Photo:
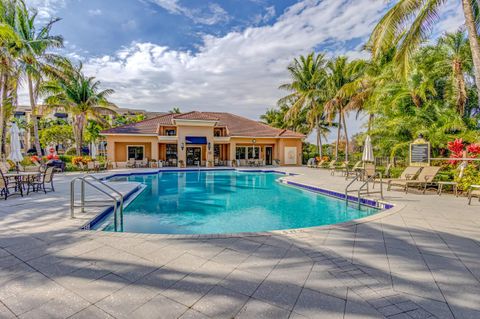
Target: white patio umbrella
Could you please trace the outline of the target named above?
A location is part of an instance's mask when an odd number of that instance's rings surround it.
[[[362,158],[362,161],[367,162],[372,162],[374,161],[374,157],[372,145],[370,136],[368,135],[367,135],[364,146]]]
[[[23,156],[21,152],[21,148],[20,137],[19,135],[20,131],[16,123],[13,122],[11,125],[10,132],[10,153],[8,157],[8,159],[16,163],[20,162],[23,160]]]
[[[96,159],[97,153],[97,147],[96,143],[92,142],[91,145],[90,154],[92,158],[92,159]]]

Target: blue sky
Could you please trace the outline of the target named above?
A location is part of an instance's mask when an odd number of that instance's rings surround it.
[[[278,90],[278,86],[289,79],[285,69],[292,58],[315,50],[325,52],[331,56],[344,54],[352,58],[366,57],[361,48],[375,24],[386,10],[388,3],[382,0],[119,0],[26,0],[29,5],[37,8],[42,19],[47,20],[51,17],[63,18],[52,31],[65,36],[65,54],[84,63],[86,72],[99,78],[105,87],[116,89],[111,99],[120,106],[158,111],[167,111],[176,105],[183,111],[195,110],[227,111],[256,119],[268,108],[274,107],[276,102],[285,92]],[[440,34],[443,30],[455,31],[462,23],[460,4],[458,0],[447,0],[433,34]],[[357,121],[352,114],[349,119],[350,132],[358,132],[363,121]]]

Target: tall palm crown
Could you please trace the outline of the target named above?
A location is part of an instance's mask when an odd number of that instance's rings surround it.
[[[325,92],[327,77],[325,69],[326,61],[324,54],[316,54],[312,52],[307,56],[301,56],[297,58],[289,65],[287,69],[291,78],[291,82],[281,85],[280,88],[292,92],[278,101],[278,105],[290,105],[289,111],[286,114],[286,119],[293,119],[297,117],[304,111],[306,112],[306,117],[309,124],[310,130],[317,129],[317,145],[321,154],[321,136],[318,127],[323,110],[323,104],[325,100]]]
[[[351,98],[345,94],[345,86],[350,84],[359,78],[361,74],[356,62],[350,62],[343,55],[332,60],[327,63],[328,77],[327,86],[327,90],[329,98],[325,104],[325,113],[330,123],[336,116],[338,119],[337,138],[336,145],[335,158],[338,158],[338,149],[340,138],[341,130],[343,127],[346,141],[346,147],[345,152],[346,160],[348,160],[348,148],[349,148],[347,127],[345,118],[348,111],[347,106]]]
[[[384,16],[377,25],[372,33],[369,41],[369,45],[372,49],[372,54],[374,59],[393,46],[398,48],[395,58],[401,68],[403,75],[406,76],[410,68],[410,63],[416,50],[423,42],[427,40],[439,15],[439,11],[446,2],[446,0],[399,0]],[[474,67],[477,90],[480,93],[480,41],[478,35],[478,15],[480,12],[480,6],[478,0],[461,0],[469,41]],[[478,93],[479,103],[480,105],[480,95]]]
[[[77,66],[72,65],[69,61],[64,60],[62,61],[57,61],[60,70],[51,70],[56,75],[54,79],[46,83],[42,87],[42,91],[48,95],[44,101],[48,106],[58,108],[63,108],[73,117],[74,131],[76,142],[76,149],[77,155],[81,155],[81,149],[83,145],[83,135],[87,120],[91,119],[101,123],[108,124],[103,115],[111,114],[115,114],[116,106],[107,99],[114,91],[110,89],[103,90],[99,90],[100,82],[96,81],[94,77],[88,77],[83,74],[81,64]]]
[[[450,69],[450,80],[452,83],[452,91],[451,95],[455,101],[455,105],[460,116],[464,116],[468,96],[467,95],[465,76],[464,73],[472,69],[472,59],[468,40],[464,31],[457,31],[459,32],[446,34],[438,40],[438,46],[443,56],[438,60],[437,67],[444,69]]]
[[[30,102],[32,110],[32,117],[34,133],[34,142],[37,154],[41,154],[41,150],[38,131],[38,121],[36,116],[37,110],[36,104],[37,104],[39,84],[44,78],[44,74],[43,70],[47,61],[53,56],[46,51],[50,48],[58,48],[63,46],[63,38],[60,36],[53,36],[50,34],[52,26],[60,19],[53,19],[47,24],[37,28],[37,11],[27,9],[24,3],[20,1],[18,5],[18,12],[15,26],[16,32],[21,40],[22,44],[19,60],[21,71],[25,74],[27,82]]]

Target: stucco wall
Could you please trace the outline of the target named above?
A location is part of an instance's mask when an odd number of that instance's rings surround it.
[[[158,143],[158,136],[138,136],[116,135],[106,137],[107,143],[107,155],[109,160],[117,162],[127,162],[127,154],[126,145],[143,145],[145,148],[145,156],[150,159],[165,160],[165,143]],[[297,147],[297,165],[301,165],[302,161],[302,139],[255,138],[255,142],[252,141],[254,138],[230,138],[230,148],[225,150],[230,160],[235,159],[236,151],[236,146],[249,146],[253,145],[261,147],[261,158],[265,157],[265,146],[273,146],[273,160],[278,159],[281,165],[285,165],[285,156],[284,147]],[[178,138],[178,160],[182,160],[186,163],[186,147],[195,145],[186,144],[185,139],[186,136],[205,136],[211,144],[211,148],[208,152],[206,144],[202,148],[202,161],[214,161],[213,127],[191,126],[179,126],[177,130]],[[184,142],[184,150],[179,146]]]

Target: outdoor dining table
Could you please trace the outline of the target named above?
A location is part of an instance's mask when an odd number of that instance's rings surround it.
[[[36,177],[41,175],[41,172],[17,172],[13,173],[8,173],[4,174],[5,179],[9,179],[13,178],[15,181],[19,193],[23,198],[23,185],[26,181],[27,184],[31,182],[34,179],[30,177]]]

